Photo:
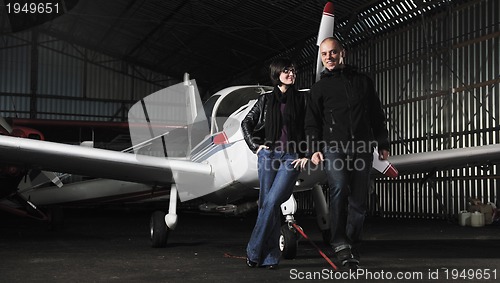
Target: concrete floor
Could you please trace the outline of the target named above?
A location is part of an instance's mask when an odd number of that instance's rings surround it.
[[[226,217],[187,212],[180,213],[178,228],[169,234],[168,248],[156,249],[150,248],[149,231],[149,212],[137,210],[72,209],[66,212],[64,229],[57,231],[48,231],[43,223],[0,213],[0,282],[219,282],[271,282],[300,281],[304,278],[313,279],[307,281],[366,282],[386,282],[392,277],[392,282],[497,282],[500,277],[500,226],[466,227],[440,220],[402,220],[378,218],[368,218],[365,227],[365,241],[362,252],[361,270],[356,273],[345,270],[330,273],[331,267],[307,240],[300,240],[297,258],[293,260],[282,260],[278,270],[268,270],[264,268],[248,268],[245,264],[245,247],[255,220],[254,214],[243,217]],[[297,220],[308,235],[327,255],[331,256],[331,250],[323,244],[314,219],[308,216],[298,216]],[[398,281],[397,276],[407,277]]]

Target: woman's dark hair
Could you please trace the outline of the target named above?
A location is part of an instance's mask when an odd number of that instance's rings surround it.
[[[279,78],[282,71],[288,68],[289,69],[295,69],[296,71],[296,66],[294,62],[288,58],[280,58],[273,60],[269,67],[270,69],[270,76],[273,86],[278,86],[282,84],[282,83]]]

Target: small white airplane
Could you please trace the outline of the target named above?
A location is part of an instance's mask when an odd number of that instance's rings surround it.
[[[133,143],[132,152],[121,152],[8,136],[0,136],[0,165],[74,174],[101,178],[62,186],[38,187],[28,186],[19,191],[17,187],[1,190],[0,198],[7,199],[14,195],[27,203],[31,210],[37,210],[35,205],[45,205],[93,200],[104,202],[111,199],[125,202],[135,200],[150,201],[169,200],[168,213],[157,211],[152,214],[150,222],[151,238],[153,247],[162,247],[166,245],[169,231],[175,229],[177,222],[177,199],[182,202],[198,198],[202,198],[221,205],[224,210],[227,204],[243,200],[249,200],[243,207],[253,204],[258,196],[258,185],[256,156],[248,149],[240,129],[241,122],[259,96],[273,88],[259,85],[230,87],[216,93],[202,106],[195,82],[186,76],[184,82],[156,92],[136,103],[129,111],[130,132]],[[500,161],[500,144],[471,148],[455,149],[390,157],[390,161],[400,173],[425,172],[450,168],[457,168],[476,163],[481,164]],[[328,210],[321,186],[325,178],[321,168],[309,167],[300,174],[295,191],[312,189],[320,228],[326,231],[328,227],[327,216]],[[296,234],[285,225],[282,231],[282,249],[286,258],[293,258],[296,251]],[[333,5],[330,1],[325,6],[318,39],[333,35]],[[292,198],[281,207],[288,222],[293,221],[296,204]],[[377,166],[378,160],[375,156],[374,161],[376,169],[394,178],[397,173],[387,161]],[[0,202],[0,208],[14,210],[9,205]]]

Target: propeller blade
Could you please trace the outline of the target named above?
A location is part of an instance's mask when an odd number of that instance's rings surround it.
[[[323,11],[323,15],[321,20],[317,39],[317,43],[318,47],[325,38],[330,37],[334,35],[334,23],[335,19],[334,14],[334,6],[332,2],[327,2],[325,6]],[[321,60],[321,56],[318,49],[318,55],[316,71],[316,81],[320,80],[320,74],[323,69],[323,65]]]

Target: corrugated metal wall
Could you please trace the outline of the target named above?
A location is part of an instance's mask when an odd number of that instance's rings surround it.
[[[349,51],[349,63],[359,66],[374,77],[382,102],[388,115],[392,143],[391,154],[395,155],[453,148],[463,148],[497,143],[499,139],[500,83],[500,3],[496,0],[471,1],[458,7],[449,7],[433,17],[417,17],[412,25],[374,39]],[[379,197],[371,200],[372,208],[385,215],[401,217],[450,217],[465,209],[468,197],[476,197],[485,202],[498,203],[497,197],[500,193],[497,165],[484,168],[475,167],[438,172],[427,182],[422,182],[426,176],[419,174],[401,177],[397,180],[375,180],[374,191]]]
[[[30,87],[29,80],[30,60],[31,62],[30,53],[30,47],[28,43],[30,39],[28,33],[14,37],[3,38],[0,41],[0,81],[2,82],[0,85],[0,91],[3,93],[13,93],[17,92],[22,93],[29,93]]]
[[[122,62],[112,58],[67,42],[53,38],[47,35],[34,32],[26,32],[12,35],[0,36],[0,113],[7,117],[74,120],[115,121],[123,120],[129,107],[139,99],[167,86],[178,82],[169,77],[135,66]]]

